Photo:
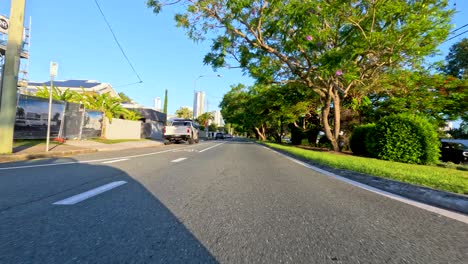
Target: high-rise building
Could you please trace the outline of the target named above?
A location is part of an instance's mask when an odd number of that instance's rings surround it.
[[[210,121],[209,124],[213,123],[217,125],[218,126],[223,127],[224,125],[224,121],[220,111],[218,110],[214,111],[211,112],[211,113],[213,116],[213,121]]]
[[[154,100],[154,108],[157,110],[161,110],[161,99],[160,97],[156,97]]]
[[[194,118],[196,118],[202,114],[204,113],[205,99],[205,93],[202,91],[197,91],[194,96],[193,113]]]

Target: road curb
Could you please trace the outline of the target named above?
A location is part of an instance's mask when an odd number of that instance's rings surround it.
[[[282,150],[280,150],[258,143],[259,144],[277,152],[324,170],[337,175],[390,193],[391,193],[416,201],[437,207],[468,215],[468,196],[437,190],[430,188],[384,178],[347,170],[343,169],[338,169],[327,166],[290,153]]]
[[[22,154],[0,155],[0,163],[3,162],[21,161],[28,160],[36,159],[45,158],[64,157],[65,156],[77,154],[81,154],[97,152],[97,150],[95,149],[83,149],[79,150],[60,151],[45,153],[47,152],[36,153]]]

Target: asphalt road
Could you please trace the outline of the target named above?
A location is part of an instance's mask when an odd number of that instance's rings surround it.
[[[233,140],[211,142],[193,145],[174,145],[143,149],[82,155],[69,158],[0,164],[0,263],[465,263],[468,259],[468,225],[464,223],[357,187],[302,166],[270,150],[250,142]]]

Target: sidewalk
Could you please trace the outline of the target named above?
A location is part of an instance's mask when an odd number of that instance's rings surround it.
[[[69,140],[63,144],[52,142],[49,147],[49,152],[45,152],[45,144],[43,143],[31,146],[21,146],[13,149],[13,154],[6,154],[4,155],[0,154],[0,162],[6,162],[28,160],[41,158],[60,157],[68,156],[77,154],[90,153],[100,151],[116,151],[128,149],[151,147],[154,147],[163,145],[162,141],[151,140],[131,141],[119,143],[109,144],[102,143],[90,140],[85,140],[81,141],[77,140]]]

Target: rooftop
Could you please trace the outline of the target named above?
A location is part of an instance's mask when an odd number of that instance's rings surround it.
[[[54,86],[56,87],[60,87],[81,88],[92,88],[101,84],[101,83],[94,80],[66,80],[62,81],[54,81]],[[50,81],[46,81],[48,82],[29,82],[28,85],[31,86],[41,86],[45,85],[46,86],[50,86]]]

